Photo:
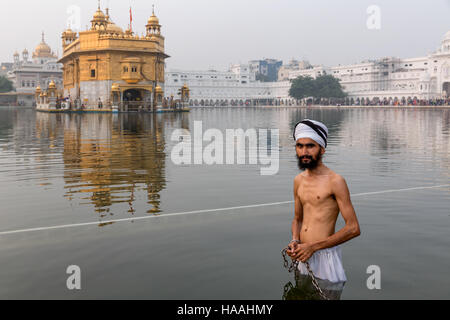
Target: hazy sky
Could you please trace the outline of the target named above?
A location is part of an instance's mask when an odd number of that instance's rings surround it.
[[[140,34],[145,31],[145,25],[152,12],[153,2],[162,27],[162,32],[166,39],[166,52],[172,57],[167,60],[168,69],[203,70],[213,68],[224,71],[232,63],[245,63],[252,59],[275,58],[286,62],[292,58],[307,59],[313,64],[324,64],[329,66],[359,62],[363,60],[386,56],[409,57],[424,56],[437,48],[446,32],[450,30],[450,0],[340,0],[182,0],[101,0],[102,10],[109,4],[111,17],[115,23],[124,28],[128,25],[130,4],[133,9],[133,29]],[[22,52],[25,47],[32,52],[41,39],[41,31],[45,32],[47,42],[55,52],[61,53],[61,33],[65,29],[69,15],[66,10],[72,5],[80,6],[82,31],[88,26],[97,6],[97,0],[1,0],[0,23],[1,37],[0,62],[12,62],[14,50]],[[381,29],[369,30],[366,23],[370,16],[366,10],[371,4],[380,7]]]

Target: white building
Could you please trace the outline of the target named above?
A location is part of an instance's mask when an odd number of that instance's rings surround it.
[[[190,104],[195,106],[204,105],[237,105],[263,103],[270,103],[275,99],[290,99],[288,93],[290,86],[290,81],[278,82],[265,82],[255,81],[255,73],[250,71],[249,65],[232,65],[230,71],[224,72],[212,70],[208,71],[192,71],[172,70],[165,73],[165,97],[168,99],[180,99],[178,92],[185,83],[190,88]]]
[[[303,69],[294,70],[289,72],[289,77],[288,75],[289,80],[292,80],[300,76],[308,76],[314,78],[315,78],[322,75],[329,74],[330,70],[322,65],[317,65],[319,66],[313,66]]]
[[[22,60],[20,60],[20,56],[17,51],[14,55],[14,60],[12,70],[8,72],[7,76],[13,83],[17,93],[17,103],[24,105],[31,105],[34,101],[34,97],[37,85],[43,88],[48,88],[49,83],[53,80],[58,88],[62,88],[62,65],[57,62],[58,58],[52,51],[50,47],[45,43],[44,34],[42,36],[42,41],[36,48],[32,56],[32,60],[29,60],[29,53],[26,48],[22,53]]]
[[[330,74],[341,80],[344,91],[349,94],[349,98],[370,100],[376,99],[392,101],[413,100],[444,99],[449,97],[450,91],[450,30],[444,37],[440,48],[429,56],[403,59],[391,57],[368,61],[351,65],[341,65],[329,68],[322,66],[317,66],[312,69],[294,70],[289,73],[289,79],[294,79],[300,76],[310,76],[314,78],[322,74]]]
[[[302,60],[304,61],[300,61],[293,59],[292,60],[288,62],[290,63],[281,66],[278,72],[278,81],[284,81],[289,80],[289,75],[292,71],[303,70],[312,68],[312,67],[308,61]]]
[[[252,65],[232,65],[229,72],[207,71],[189,71],[173,70],[166,73],[165,93],[168,98],[172,96],[178,100],[178,91],[185,83],[191,90],[191,105],[237,105],[241,105],[248,101],[252,103],[289,104],[295,101],[288,96],[292,80],[300,76],[309,76],[313,78],[326,74],[332,75],[340,80],[344,90],[355,103],[363,99],[367,101],[375,99],[385,100],[391,103],[412,100],[444,99],[450,96],[450,31],[446,33],[439,49],[433,53],[423,57],[402,59],[390,57],[367,61],[357,64],[328,67],[321,65],[312,66],[306,61],[292,61],[280,69],[279,78],[283,81],[273,82],[263,82],[255,81],[255,74]]]

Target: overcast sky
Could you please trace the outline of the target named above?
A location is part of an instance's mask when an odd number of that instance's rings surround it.
[[[140,34],[145,31],[145,25],[152,12],[152,2],[162,27],[162,32],[166,39],[166,53],[172,57],[167,60],[168,69],[202,70],[211,69],[226,70],[231,63],[244,63],[254,59],[271,58],[281,59],[285,62],[293,58],[309,60],[313,64],[323,64],[329,66],[361,62],[362,60],[390,56],[405,58],[423,56],[435,50],[439,45],[445,33],[450,30],[450,0],[340,0],[181,0],[101,0],[102,10],[109,4],[111,17],[114,22],[125,29],[129,21],[129,6],[133,7],[133,29]],[[45,32],[47,42],[55,52],[61,53],[61,33],[65,28],[70,15],[67,11],[70,6],[75,5],[81,9],[81,26],[84,31],[97,7],[97,0],[2,0],[0,15],[1,40],[0,62],[12,62],[14,50],[22,52],[25,47],[32,52],[41,39],[41,31]],[[374,4],[380,8],[380,29],[368,29],[367,21],[374,21],[375,14],[367,14],[367,8]]]

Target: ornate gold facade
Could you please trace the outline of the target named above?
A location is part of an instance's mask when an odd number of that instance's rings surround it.
[[[141,108],[148,109],[153,108],[158,98],[155,94],[156,88],[164,85],[165,61],[169,56],[165,54],[164,44],[165,40],[161,33],[161,26],[158,19],[153,12],[146,26],[146,35],[138,36],[129,29],[124,31],[111,20],[108,8],[105,15],[99,7],[93,17],[90,30],[76,33],[69,29],[62,34],[63,50],[63,56],[60,61],[63,65],[64,93],[75,105],[80,104],[85,108],[92,109],[103,107],[119,106],[120,110],[127,111],[131,108]]]

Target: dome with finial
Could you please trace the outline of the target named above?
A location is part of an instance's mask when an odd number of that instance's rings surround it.
[[[92,21],[91,19],[91,23],[92,25],[91,30],[105,30],[106,28],[107,23],[107,19],[100,7],[100,0],[98,3],[98,8],[96,12],[95,12]]]
[[[54,54],[53,54],[51,49],[50,46],[49,47],[45,41],[44,34],[43,32],[42,34],[42,42],[36,47],[34,52],[33,55],[34,59],[36,57],[54,57]]]
[[[56,85],[54,81],[52,79],[51,82],[49,84],[48,88],[51,89],[55,89],[56,87]]]
[[[106,17],[102,10],[101,11],[100,6],[97,11],[94,14],[93,19],[96,20],[106,20]]]
[[[51,48],[45,43],[41,43],[36,47],[35,52],[37,56],[42,56],[42,54],[51,54]]]
[[[66,29],[63,33],[63,36],[71,36],[76,35],[76,31],[75,33],[71,28]]]
[[[153,7],[152,15],[149,19],[148,21],[148,25],[159,25],[159,20],[155,14],[154,9],[154,4]]]
[[[149,18],[148,23],[150,25],[159,25],[159,20],[154,14]]]

